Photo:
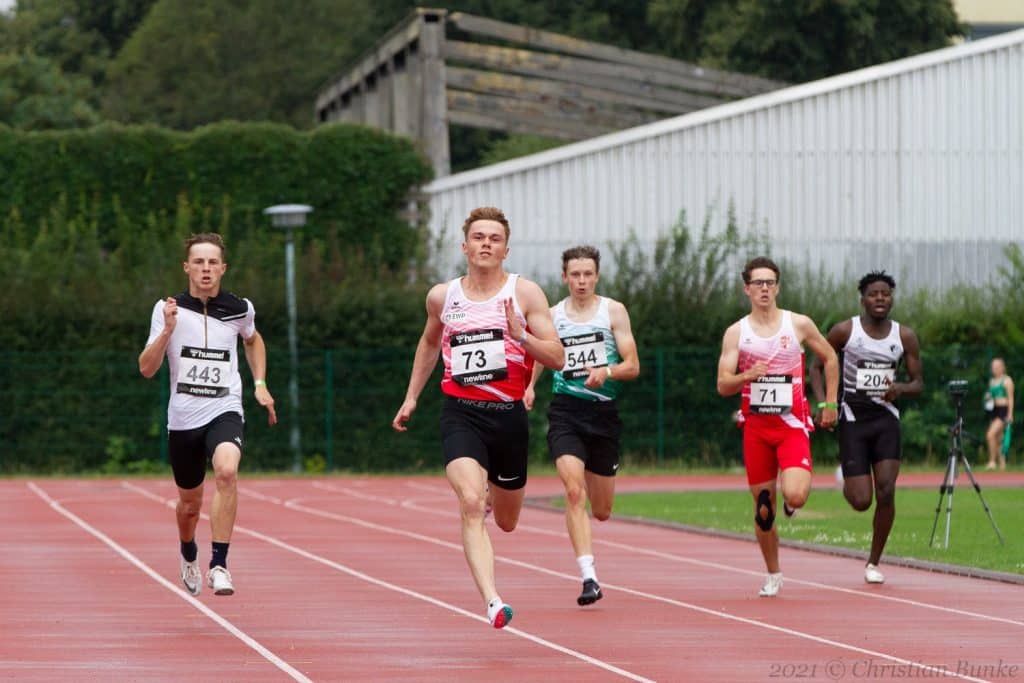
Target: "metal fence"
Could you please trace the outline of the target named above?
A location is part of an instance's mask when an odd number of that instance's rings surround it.
[[[156,379],[146,380],[137,373],[137,352],[82,351],[0,353],[0,473],[36,472],[132,472],[159,468],[166,459],[166,405],[169,391],[166,364]],[[441,400],[438,369],[422,395],[408,433],[396,434],[389,425],[403,398],[414,351],[410,348],[302,350],[299,364],[301,451],[297,459],[288,442],[291,424],[284,350],[270,349],[269,384],[277,402],[279,425],[268,428],[265,411],[252,400],[251,381],[244,370],[246,425],[245,467],[250,470],[285,471],[299,467],[305,471],[344,470],[361,472],[430,470],[440,468],[438,418]],[[641,378],[627,385],[619,407],[624,424],[623,449],[625,463],[661,464],[672,461],[704,466],[738,465],[741,461],[739,432],[730,420],[739,398],[721,398],[715,390],[717,347],[653,348],[641,353]],[[943,459],[954,410],[944,388],[949,378],[966,378],[972,383],[965,405],[966,429],[981,438],[986,426],[981,403],[992,348],[951,347],[923,355],[928,388],[922,398],[906,402],[904,426],[905,457],[911,461]],[[534,462],[546,460],[546,407],[550,397],[550,374],[538,386],[538,405],[531,415],[531,457]],[[814,435],[816,461],[832,462],[836,446],[830,433]],[[1024,367],[1023,349],[1007,356],[1010,372]]]

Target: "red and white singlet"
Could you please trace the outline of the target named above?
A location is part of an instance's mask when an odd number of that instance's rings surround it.
[[[532,371],[533,361],[518,341],[511,338],[504,309],[504,300],[512,297],[515,315],[525,330],[526,319],[515,297],[515,291],[518,275],[510,273],[500,291],[486,301],[472,301],[465,296],[459,277],[449,282],[441,317],[443,325],[442,346],[444,373],[441,383],[442,393],[459,398],[489,401],[516,401],[522,399]]]
[[[769,366],[766,375],[745,385],[741,395],[741,408],[748,427],[759,424],[766,426],[773,423],[807,431],[813,430],[804,384],[804,353],[793,326],[791,312],[783,309],[781,324],[778,331],[770,337],[760,337],[754,331],[746,315],[740,322],[739,356],[738,369],[741,374],[761,360]]]

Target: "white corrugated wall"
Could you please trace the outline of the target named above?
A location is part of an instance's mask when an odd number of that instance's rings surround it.
[[[511,254],[506,267],[544,281],[558,274],[561,250],[582,242],[606,249],[633,231],[647,244],[666,232],[684,209],[691,225],[698,228],[713,205],[712,225],[717,231],[725,226],[725,207],[732,201],[742,227],[756,226],[770,236],[773,256],[823,268],[834,277],[858,276],[867,269],[886,268],[910,288],[946,288],[954,282],[984,283],[998,271],[1006,243],[1024,241],[1024,29],[779,91],[436,180],[428,186],[431,232],[444,246],[437,264],[446,277],[462,271],[460,223],[474,206],[501,206],[512,224]]]

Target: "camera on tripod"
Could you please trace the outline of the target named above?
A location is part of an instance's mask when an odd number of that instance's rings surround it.
[[[961,379],[956,379],[948,381],[947,390],[950,396],[954,398],[962,398],[966,395],[968,388],[968,381]]]

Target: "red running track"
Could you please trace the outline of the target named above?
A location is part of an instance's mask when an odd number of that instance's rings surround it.
[[[579,580],[561,515],[527,507],[516,532],[505,534],[492,525],[499,590],[516,611],[512,625],[500,632],[489,627],[462,554],[454,497],[441,477],[249,480],[242,483],[239,515],[230,558],[237,594],[192,598],[179,587],[177,544],[170,501],[176,493],[171,481],[53,480],[0,482],[0,616],[0,679],[23,681],[433,681],[513,679],[535,681],[698,681],[942,679],[1003,681],[1024,678],[1022,595],[1021,586],[888,566],[885,586],[863,584],[861,561],[782,548],[786,585],[777,599],[757,598],[764,568],[754,543],[615,521],[595,525],[595,548],[605,599],[588,609],[575,606]],[[620,489],[700,487],[698,478],[623,478]],[[530,495],[551,495],[560,488],[552,478],[531,478]],[[208,560],[209,526],[202,521],[198,537],[203,563]],[[734,477],[715,480],[717,486],[736,486]]]

